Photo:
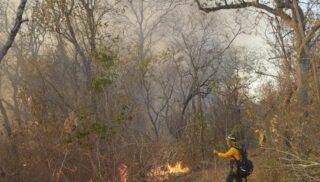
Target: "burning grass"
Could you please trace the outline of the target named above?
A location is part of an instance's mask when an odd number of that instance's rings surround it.
[[[169,179],[169,178],[174,176],[175,177],[184,175],[189,173],[190,172],[190,168],[188,167],[183,167],[181,161],[179,161],[172,165],[168,164],[154,167],[147,173],[147,175],[149,179],[148,181],[164,181]]]
[[[123,164],[122,164],[118,167],[118,171],[120,176],[120,182],[127,182],[128,180],[128,172],[127,167],[128,169],[127,165]]]

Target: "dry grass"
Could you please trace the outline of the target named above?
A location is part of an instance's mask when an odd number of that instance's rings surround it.
[[[62,181],[91,182],[114,182],[119,181],[117,170],[118,166],[125,162],[128,167],[129,175],[129,182],[140,182],[146,179],[143,175],[151,166],[161,165],[169,161],[176,161],[181,160],[185,166],[190,167],[191,172],[183,176],[171,178],[165,182],[224,182],[228,172],[228,160],[214,158],[211,154],[202,162],[196,158],[191,158],[184,154],[187,150],[178,144],[160,143],[156,144],[149,142],[139,142],[128,145],[127,141],[123,143],[117,141],[103,140],[98,145],[96,138],[86,141],[88,143],[66,143],[66,138],[62,137],[58,138],[61,129],[56,128],[48,131],[36,130],[29,132],[20,133],[10,140],[5,140],[1,141],[0,146],[3,150],[0,150],[0,182],[38,182],[51,181],[58,182]],[[250,159],[254,162],[254,172],[248,179],[249,182],[286,182],[294,181],[285,169],[281,168],[278,158],[272,151],[260,149],[248,150]],[[89,145],[90,143],[95,145]]]

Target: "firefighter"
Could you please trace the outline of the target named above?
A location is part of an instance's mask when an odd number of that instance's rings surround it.
[[[246,179],[238,176],[237,171],[238,170],[236,161],[240,160],[241,155],[240,151],[240,147],[237,141],[237,139],[235,135],[233,134],[229,134],[227,137],[227,144],[229,148],[230,149],[226,152],[219,152],[215,150],[214,151],[214,155],[215,155],[222,158],[226,158],[230,160],[230,168],[229,173],[227,177],[226,182],[235,182],[233,181],[239,182],[246,181]]]

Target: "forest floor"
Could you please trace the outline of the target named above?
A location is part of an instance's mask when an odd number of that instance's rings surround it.
[[[229,161],[225,160],[226,165],[220,166],[214,165],[213,163],[213,167],[206,169],[201,170],[193,171],[187,175],[179,178],[173,179],[172,178],[166,181],[167,182],[225,182],[227,174],[228,174],[228,167]],[[256,154],[260,152],[258,148],[257,150],[250,150],[249,153],[249,159],[253,161],[254,167],[254,171],[247,179],[248,182],[254,182],[259,181],[257,176],[260,171],[259,166],[260,159],[259,155]],[[219,160],[224,160],[222,159],[216,159]]]

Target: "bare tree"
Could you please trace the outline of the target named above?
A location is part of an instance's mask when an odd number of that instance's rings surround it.
[[[12,46],[19,31],[22,23],[28,20],[23,20],[23,16],[25,9],[25,5],[26,7],[27,0],[21,0],[16,13],[16,17],[13,28],[10,31],[7,39],[5,43],[2,47],[0,51],[0,63],[6,55],[8,51]],[[4,99],[1,99],[1,104],[0,102],[1,108],[1,114],[3,115],[4,121],[4,127],[8,136],[11,136],[12,132],[10,119],[9,117],[5,106],[6,102]],[[4,17],[2,17],[5,21],[3,28],[8,28],[8,18],[7,11],[5,11]]]
[[[157,49],[157,44],[163,40],[163,34],[160,30],[164,29],[164,24],[166,24],[166,20],[179,4],[179,2],[173,0],[159,1],[153,0],[149,1],[141,0],[127,0],[123,2],[126,11],[120,20],[125,28],[123,32],[124,40],[125,44],[131,44],[128,49],[129,54],[131,54],[131,59],[134,61],[133,66],[136,82],[130,84],[130,88],[137,88],[131,93],[137,100],[137,107],[143,107],[147,113],[141,113],[141,118],[147,117],[152,127],[157,139],[159,139],[159,122],[161,114],[163,113],[171,98],[171,91],[161,89],[162,83],[163,80],[158,82],[156,78],[160,76],[152,73],[152,67],[156,65],[160,67],[162,66],[156,62],[160,59],[158,55],[162,51]],[[143,123],[144,119],[141,119],[137,124],[140,131],[144,129],[147,123]],[[162,90],[162,97],[165,97],[162,101],[154,98],[159,94],[159,90]],[[166,82],[165,87],[170,87],[171,82]],[[144,102],[143,106],[139,105]],[[154,89],[155,86],[159,89]]]
[[[309,72],[310,58],[310,48],[314,43],[317,39],[317,33],[320,27],[320,20],[316,18],[308,18],[314,10],[314,8],[303,8],[303,3],[297,0],[287,1],[268,1],[268,3],[256,1],[238,1],[234,3],[229,3],[226,1],[222,1],[218,4],[211,6],[209,2],[205,1],[195,0],[200,10],[208,13],[218,11],[224,9],[240,9],[250,7],[252,7],[273,15],[279,18],[286,23],[286,25],[292,29],[294,35],[294,39],[296,62],[298,73],[298,86],[300,93],[299,101],[300,101],[301,110],[306,114],[307,114],[306,106],[308,105],[308,83],[307,76]],[[308,7],[317,7],[317,1],[311,1],[308,3]]]
[[[219,79],[221,71],[222,57],[230,47],[230,46],[235,39],[241,32],[241,26],[237,25],[231,32],[230,40],[226,40],[220,36],[218,32],[214,28],[216,19],[213,17],[206,17],[201,14],[186,15],[182,13],[181,15],[177,15],[174,17],[184,17],[173,22],[171,28],[173,32],[169,32],[172,34],[171,47],[172,60],[175,64],[177,72],[179,94],[178,95],[181,99],[181,117],[179,120],[180,123],[176,131],[176,136],[181,135],[187,125],[187,121],[184,119],[190,105],[193,106],[193,113],[198,113],[200,120],[203,120],[203,98],[210,94],[210,85]],[[205,128],[204,123],[200,122],[202,130]]]
[[[159,139],[159,123],[161,115],[168,107],[173,94],[174,85],[174,81],[170,81],[170,78],[158,78],[160,79],[156,79],[155,83],[150,83],[146,78],[143,82],[143,86],[146,96],[145,102],[147,113],[148,116],[153,127],[153,131],[155,132],[156,138],[158,141]],[[157,93],[160,91],[156,91],[158,87],[160,87],[161,93]],[[156,71],[152,71],[150,72],[154,72]]]

